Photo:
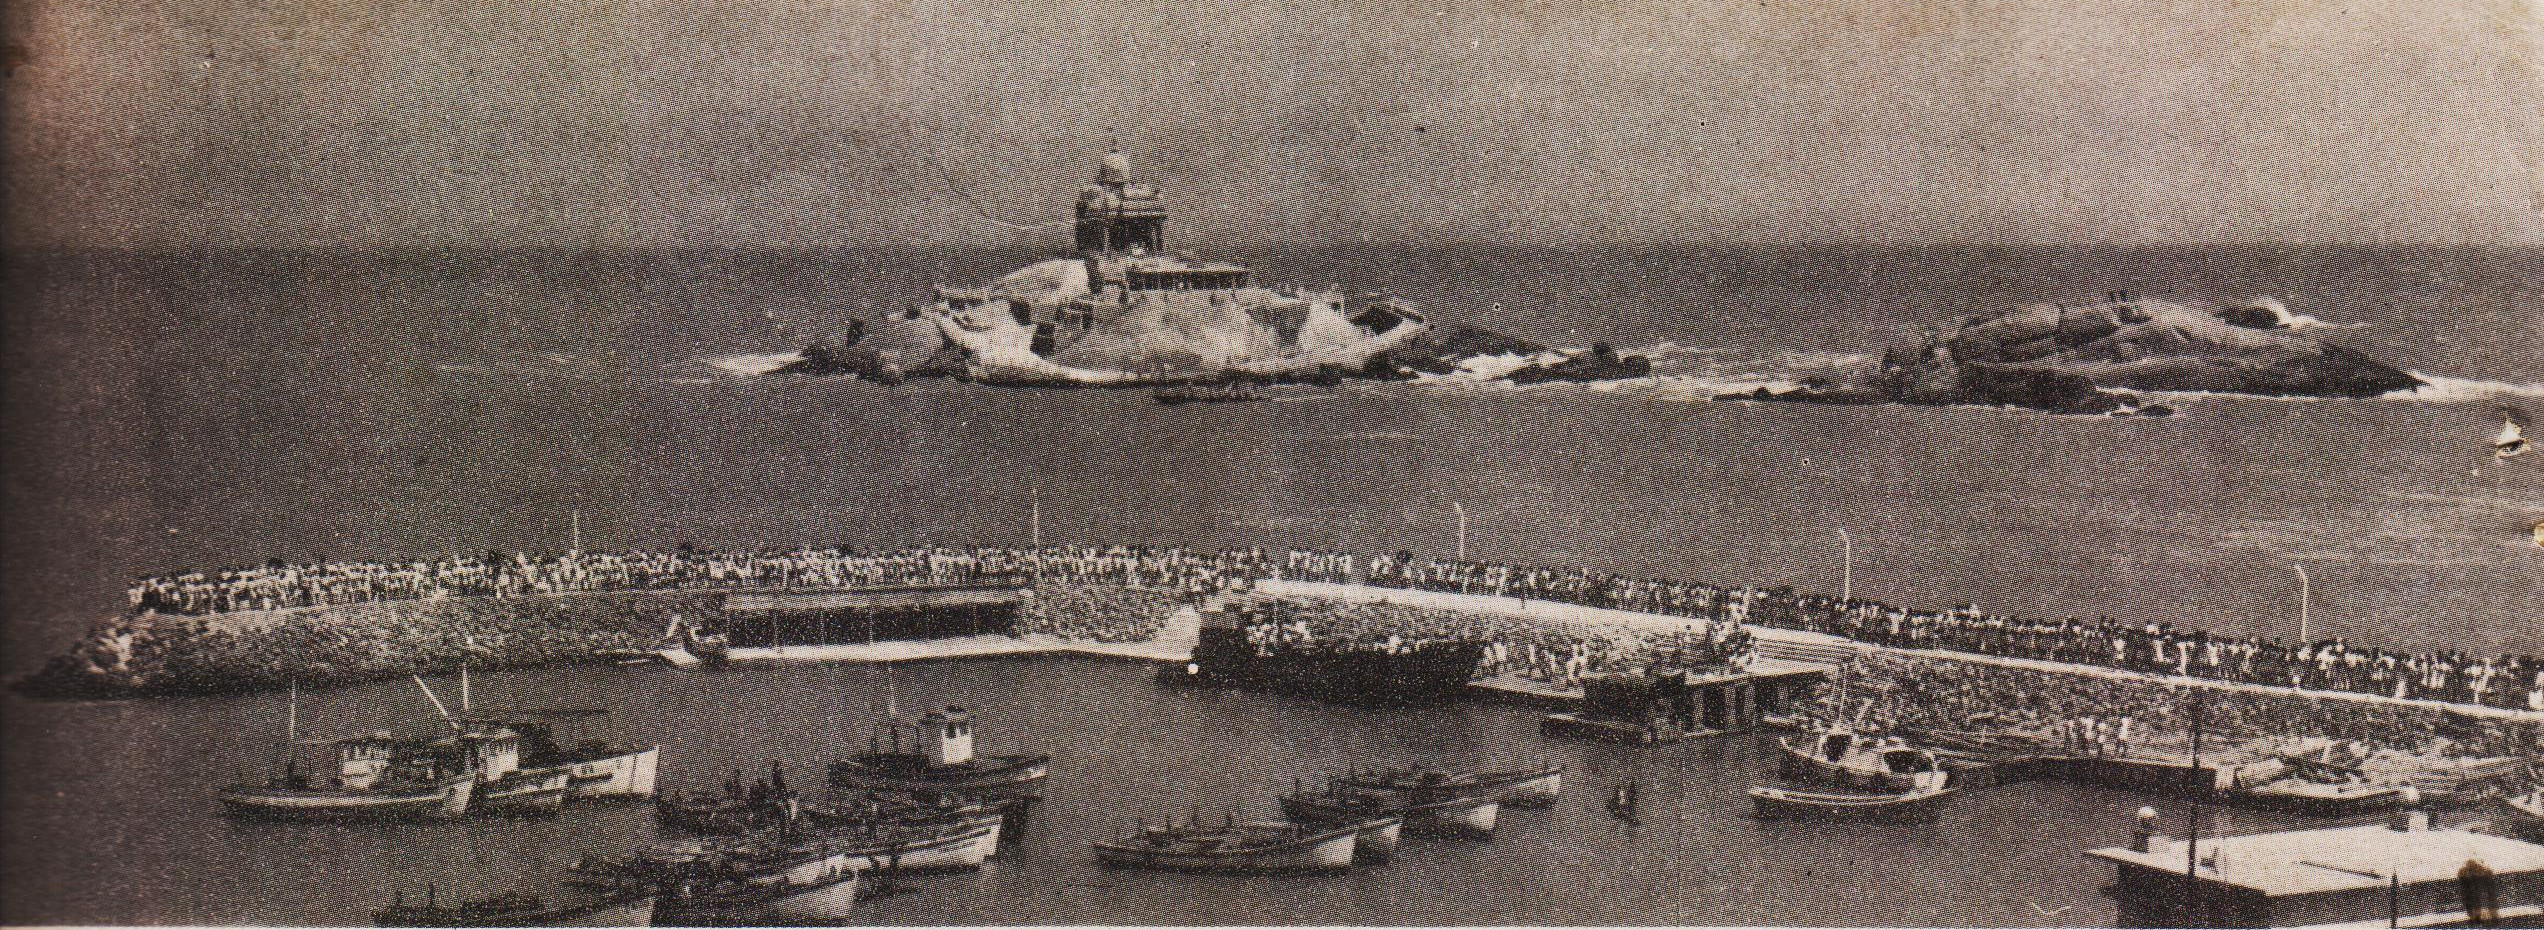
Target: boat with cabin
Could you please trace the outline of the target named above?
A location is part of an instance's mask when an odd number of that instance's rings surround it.
[[[315,775],[302,770],[299,755],[303,745],[298,737],[297,686],[294,682],[288,701],[283,771],[261,783],[229,785],[216,794],[226,813],[238,817],[300,821],[454,819],[467,814],[479,779],[462,754],[417,752],[415,741],[400,739],[385,731],[359,738],[324,741],[336,751],[333,775]]]
[[[1941,770],[1919,773],[1920,785],[1904,792],[1845,792],[1817,791],[1781,786],[1758,786],[1749,790],[1757,817],[1772,819],[1795,818],[1908,820],[1931,820],[1958,789],[1949,785],[1946,775]]]
[[[1258,874],[1327,872],[1345,870],[1355,863],[1357,840],[1363,828],[1358,822],[1311,825],[1289,822],[1234,822],[1233,818],[1223,824],[1139,825],[1127,839],[1094,843],[1098,859],[1106,866],[1189,872]]]
[[[1916,789],[1921,773],[1944,771],[1936,752],[1911,745],[1898,737],[1875,737],[1846,727],[1824,731],[1800,743],[1791,738],[1779,739],[1782,756],[1781,771],[1785,778],[1798,782],[1836,785],[1859,791],[1898,793]]]
[[[1049,756],[1040,754],[975,755],[972,716],[960,706],[929,713],[920,722],[912,750],[903,752],[900,725],[890,723],[891,749],[870,744],[869,751],[832,764],[829,782],[835,788],[991,797],[1029,797],[1038,795],[1049,770]]]

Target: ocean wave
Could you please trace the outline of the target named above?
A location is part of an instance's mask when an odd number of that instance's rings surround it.
[[[2453,378],[2410,372],[2427,384],[2420,388],[2388,393],[2382,398],[2445,403],[2485,402],[2512,399],[2544,399],[2544,383],[2516,383]]]
[[[2308,315],[2293,312],[2276,299],[2263,298],[2245,303],[2241,307],[2269,312],[2280,327],[2292,330],[2359,328],[2371,325],[2365,321],[2343,322],[2332,322]]]
[[[766,353],[740,353],[707,360],[705,365],[737,377],[759,377],[802,359],[801,351]]]

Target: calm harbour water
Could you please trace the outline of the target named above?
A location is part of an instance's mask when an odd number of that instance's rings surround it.
[[[1023,540],[1029,487],[1040,486],[1046,535],[1056,541],[1447,550],[1463,503],[1480,557],[1835,592],[1841,526],[1853,535],[1859,596],[2053,616],[2114,616],[2294,635],[2298,561],[2312,572],[2316,630],[2404,648],[2544,653],[2544,555],[2523,534],[2544,512],[2544,475],[2487,462],[2498,402],[2544,406],[2544,255],[2262,249],[1909,251],[1690,248],[1521,254],[1340,250],[1244,255],[1273,280],[1396,290],[1448,321],[1473,321],[1575,347],[1596,340],[1660,352],[1669,379],[1602,390],[1355,387],[1328,398],[1206,410],[1158,407],[1143,392],[735,378],[717,367],[837,329],[842,315],[901,306],[933,283],[972,283],[1024,263],[1030,253],[763,255],[122,253],[13,257],[11,531],[5,536],[6,672],[26,672],[118,604],[134,575],[244,562],[562,548],[575,510],[590,548]],[[1380,872],[1299,883],[1222,883],[1094,873],[1077,853],[1116,813],[1263,800],[1293,773],[1396,749],[1478,759],[1558,754],[1597,792],[1634,754],[1537,744],[1528,714],[1490,707],[1379,715],[1260,698],[1156,695],[1132,668],[1054,663],[913,669],[903,687],[992,707],[991,740],[1060,754],[1061,786],[1017,861],[883,906],[889,922],[2092,924],[2108,917],[2079,848],[2116,839],[2137,799],[2040,784],[1979,794],[1935,828],[1762,828],[1733,800],[1767,763],[1759,743],[1732,740],[1653,751],[1639,763],[1673,814],[1630,838],[1578,797],[1482,846],[1434,850]],[[214,816],[210,790],[263,764],[278,701],[249,697],[134,704],[6,704],[7,922],[347,922],[406,882],[551,868],[580,848],[630,846],[651,827],[646,811],[584,811],[548,824],[356,830],[243,827]],[[2178,300],[2272,298],[2346,328],[2330,336],[2445,382],[2430,397],[2339,402],[2177,397],[2171,420],[2060,418],[2012,410],[1713,404],[1712,392],[1813,374],[1939,322],[2037,299],[2091,300],[2118,289]],[[717,777],[794,744],[802,773],[856,732],[872,688],[857,669],[791,669],[702,676],[591,670],[504,674],[492,686],[614,704],[610,727],[665,742],[683,776]],[[415,719],[422,705],[388,685],[314,697],[306,720]],[[1602,865],[1557,877],[1549,866],[1576,858]]]
[[[663,744],[667,786],[713,786],[737,768],[750,777],[783,760],[796,782],[810,785],[830,758],[863,748],[868,721],[891,692],[905,711],[958,702],[980,713],[983,752],[1042,751],[1055,757],[1050,785],[1016,850],[979,874],[919,878],[920,892],[866,905],[851,917],[860,924],[1055,924],[2056,926],[2107,924],[2106,868],[2082,859],[2081,850],[2124,842],[2140,796],[2057,784],[2022,784],[1974,792],[1932,825],[1852,825],[1754,820],[1744,790],[1772,778],[1772,744],[1759,736],[1645,748],[1540,740],[1533,711],[1498,705],[1373,711],[1256,694],[1159,690],[1144,666],[1073,660],[1026,660],[874,668],[797,666],[686,673],[657,668],[541,670],[480,675],[481,700],[612,709],[587,732]],[[57,725],[13,743],[9,923],[360,924],[397,889],[540,890],[581,853],[631,850],[657,835],[650,808],[577,806],[553,820],[400,825],[298,825],[226,820],[208,794],[217,784],[268,770],[280,732],[279,695],[41,708]],[[1341,875],[1304,878],[1210,877],[1102,869],[1086,847],[1144,817],[1230,810],[1265,818],[1291,778],[1361,763],[1510,764],[1546,759],[1566,766],[1565,796],[1548,810],[1511,810],[1488,842],[1411,838],[1397,862]],[[303,726],[327,735],[429,720],[430,708],[407,682],[307,694]],[[1618,782],[1643,785],[1641,825],[1615,822],[1599,802]]]

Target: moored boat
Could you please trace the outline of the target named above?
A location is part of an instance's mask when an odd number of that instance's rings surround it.
[[[1764,818],[1805,818],[1922,820],[1933,819],[1941,806],[1958,791],[1936,778],[1929,785],[1905,791],[1879,793],[1810,791],[1778,786],[1755,787],[1749,790],[1757,816]]]
[[[436,902],[428,885],[426,898],[421,904],[408,904],[401,891],[391,906],[373,912],[375,927],[648,927],[653,925],[656,895],[649,890],[633,889],[578,896],[570,900],[552,902],[537,896],[507,893],[445,905]]]
[[[256,785],[235,785],[220,790],[219,798],[226,812],[235,816],[300,821],[454,819],[467,814],[475,785],[473,776],[462,774],[434,780],[387,778],[354,788],[339,781],[283,780]]]
[[[2237,802],[2318,817],[2343,817],[2377,813],[2401,805],[2415,790],[2408,784],[2354,780],[2327,781],[2296,775],[2230,791],[2227,798]]]
[[[1109,866],[1195,872],[1244,873],[1294,873],[1344,870],[1352,866],[1362,825],[1358,822],[1318,825],[1254,822],[1217,825],[1141,826],[1127,839],[1094,843],[1099,861]]]
[[[1334,783],[1319,792],[1296,791],[1279,799],[1284,814],[1294,821],[1315,824],[1359,822],[1388,817],[1401,817],[1404,829],[1415,833],[1457,835],[1476,837],[1488,836],[1497,824],[1501,803],[1488,793],[1457,795],[1420,802]]]
[[[899,726],[892,727],[895,746],[890,752],[877,748],[832,764],[829,783],[837,788],[997,797],[1028,797],[1038,794],[1050,768],[1048,755],[975,755],[973,748],[973,720],[962,707],[952,706],[925,716],[920,725],[923,751],[900,751]]]
[[[1837,785],[1861,791],[1882,792],[1905,792],[1915,788],[1922,773],[1942,770],[1940,761],[1932,751],[1918,748],[1896,738],[1877,738],[1842,728],[1826,731],[1800,743],[1790,738],[1778,740],[1782,755],[1781,773],[1788,779],[1802,782]]]
[[[566,770],[559,768],[523,770],[481,782],[474,790],[476,796],[471,806],[472,812],[503,816],[540,816],[556,814],[562,810],[568,797],[570,776]]]
[[[1378,772],[1355,772],[1336,779],[1347,787],[1404,797],[1417,803],[1479,793],[1487,794],[1507,807],[1550,805],[1561,794],[1562,766],[1548,764],[1512,771],[1459,771],[1439,769],[1402,768]]]

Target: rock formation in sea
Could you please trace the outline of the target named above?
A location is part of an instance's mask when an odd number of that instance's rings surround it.
[[[2125,399],[2103,389],[2341,397],[2368,397],[2422,386],[2420,379],[2349,348],[2298,334],[2285,315],[2231,307],[2122,299],[2080,306],[2037,304],[1968,320],[1949,331],[1931,331],[1915,346],[1886,351],[1879,366],[1850,379],[1783,392],[1757,391],[1740,398],[1835,403],[1885,402],[2019,406],[2065,413],[2109,413],[2126,407]]]

